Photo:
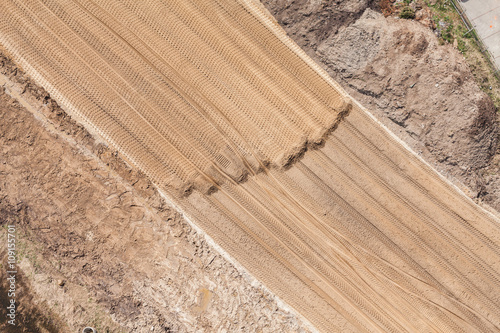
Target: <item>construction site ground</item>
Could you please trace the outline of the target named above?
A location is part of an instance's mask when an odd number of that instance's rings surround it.
[[[18,327],[12,327],[5,321],[0,322],[1,332],[76,332],[87,326],[93,326],[100,332],[144,332],[243,331],[282,332],[289,331],[310,331],[258,282],[228,260],[201,234],[190,226],[183,217],[164,201],[144,175],[126,165],[117,153],[96,142],[83,128],[70,119],[44,91],[34,86],[26,76],[3,56],[2,63],[0,106],[0,199],[1,225],[17,225],[19,265],[25,285],[20,289]],[[6,288],[2,290],[2,303],[7,300]],[[6,249],[2,249],[2,265],[5,261]],[[6,308],[2,306],[0,313],[4,318]],[[2,279],[3,288],[8,281]],[[2,241],[7,236],[2,231]]]
[[[0,107],[0,208],[2,225],[18,225],[23,297],[20,301],[20,319],[30,332],[74,331],[90,324],[109,332],[186,331],[252,331],[275,332],[320,330],[325,332],[392,331],[431,331],[495,332],[499,328],[500,230],[497,218],[479,207],[410,150],[355,101],[347,101],[341,88],[324,106],[336,111],[318,132],[306,127],[300,140],[282,138],[283,155],[267,153],[269,140],[249,145],[263,151],[255,160],[266,160],[260,168],[248,163],[247,174],[226,167],[232,164],[215,156],[214,167],[201,170],[215,179],[216,189],[206,185],[208,176],[200,182],[196,173],[177,182],[151,171],[148,165],[132,166],[133,152],[111,148],[72,119],[47,93],[5,55],[2,59]],[[358,98],[372,108],[377,116],[431,163],[457,175],[453,181],[474,198],[481,192],[463,185],[477,171],[489,164],[495,152],[497,131],[491,101],[476,87],[465,64],[451,47],[439,48],[432,34],[416,22],[395,22],[370,9],[370,3],[345,2],[335,22],[323,31],[300,32],[315,9],[326,14],[325,3],[312,3],[304,11],[294,10],[295,26],[283,13],[300,4],[266,4],[297,42]],[[389,53],[395,62],[382,65]],[[262,134],[274,131],[263,123]],[[140,169],[161,185],[156,187]],[[458,107],[467,100],[467,113]],[[367,53],[356,58],[356,50]],[[221,183],[219,172],[228,178]],[[457,127],[448,133],[450,123]],[[0,322],[0,329],[11,329]],[[222,156],[232,156],[222,149]]]

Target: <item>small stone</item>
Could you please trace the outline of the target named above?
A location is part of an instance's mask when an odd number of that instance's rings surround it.
[[[65,285],[65,281],[61,279],[58,280],[58,285],[61,286],[61,287]]]
[[[438,82],[435,86],[436,88],[440,86],[439,85]]]

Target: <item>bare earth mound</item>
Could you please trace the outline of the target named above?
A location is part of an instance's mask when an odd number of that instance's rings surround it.
[[[264,0],[263,2],[290,36],[339,83],[348,93],[365,106],[386,126],[439,171],[458,185],[464,184],[472,198],[480,198],[496,209],[500,209],[500,184],[497,170],[487,170],[497,149],[499,133],[495,108],[487,94],[482,91],[476,82],[462,54],[450,44],[441,45],[435,33],[427,26],[411,20],[399,20],[392,17],[385,18],[382,14],[375,11],[379,1],[367,0],[346,0],[339,2],[331,0],[319,2],[298,0]]]

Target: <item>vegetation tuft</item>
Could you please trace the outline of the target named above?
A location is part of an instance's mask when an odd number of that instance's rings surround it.
[[[409,6],[405,6],[401,11],[399,15],[400,18],[405,19],[414,19],[415,17],[415,11],[411,8]]]

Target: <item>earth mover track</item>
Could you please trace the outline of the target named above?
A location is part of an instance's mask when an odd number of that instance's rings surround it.
[[[322,332],[498,332],[500,328],[500,227],[498,219],[475,204],[394,137],[291,41],[260,4],[252,0],[148,0],[5,0],[0,3],[0,44],[10,52],[24,69],[70,113],[96,135],[102,137],[151,178],[178,207],[240,263]]]

